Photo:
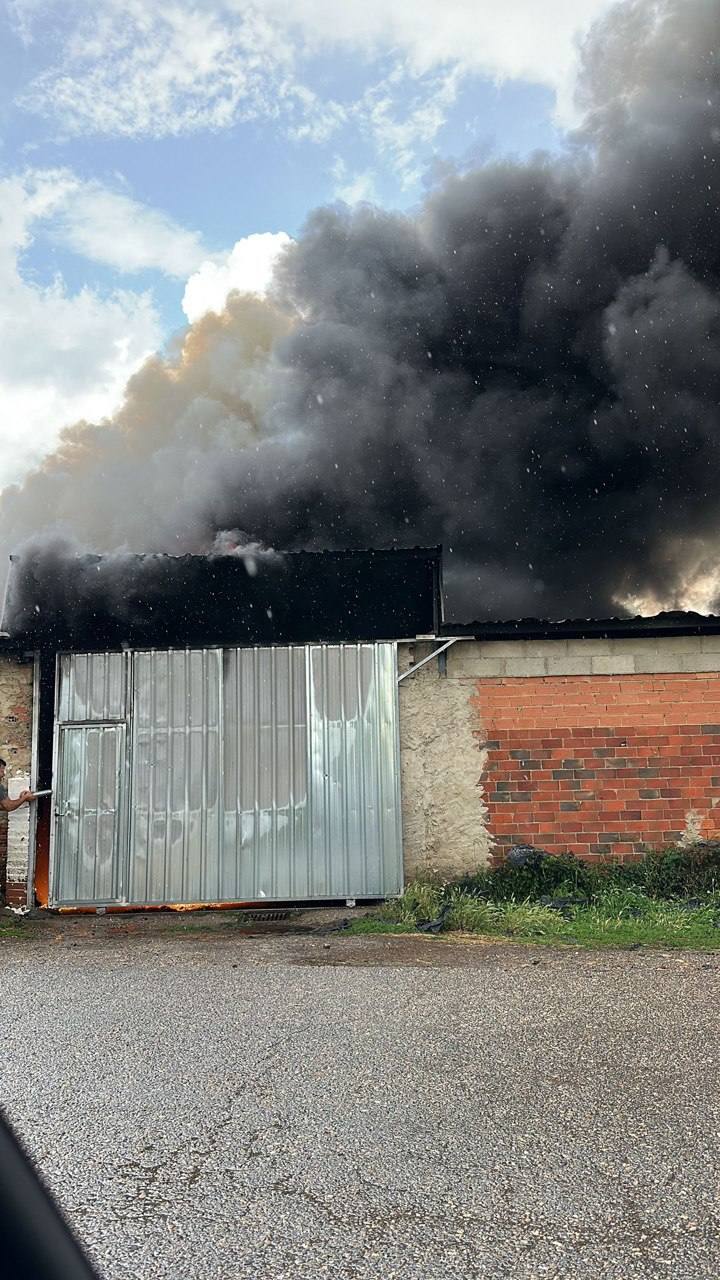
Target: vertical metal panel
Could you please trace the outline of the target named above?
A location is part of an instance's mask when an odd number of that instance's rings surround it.
[[[268,898],[302,898],[308,895],[307,849],[305,840],[307,796],[305,686],[305,651],[300,648],[284,647],[275,649],[227,650],[224,659],[224,753],[225,839],[223,889],[225,898],[238,901]]]
[[[224,682],[225,839],[223,895],[229,900],[305,900],[315,898],[378,896],[398,892],[403,884],[398,773],[396,666],[394,644],[336,645],[226,651]]]
[[[32,704],[30,740],[31,744],[30,787],[32,791],[39,790],[38,771],[40,688],[40,656],[36,652],[33,659]],[[37,842],[37,809],[31,814],[28,851],[28,862],[26,886],[28,903],[33,904],[35,900],[35,885]]]
[[[64,654],[59,656],[59,693],[58,718],[60,722],[105,721],[124,720],[126,712],[126,675],[127,653],[98,653],[94,654]]]
[[[60,730],[58,761],[59,777],[59,803],[56,820],[56,854],[51,897],[55,903],[90,903],[116,900],[119,894],[118,877],[119,868],[118,841],[120,802],[120,782],[125,749],[125,725],[98,725],[65,727]]]
[[[151,903],[220,901],[221,835],[221,779],[220,766],[222,653],[216,649],[191,651],[145,652],[133,654],[133,696],[128,896],[131,903]]]
[[[62,900],[122,900],[137,905],[384,896],[402,888],[395,645],[389,643],[217,650],[136,652],[130,658],[127,746],[118,746],[113,761],[114,777],[125,790],[125,806],[116,797],[112,833],[105,809],[101,834],[90,780],[108,764],[93,762],[99,746],[87,734],[105,732],[110,726],[65,727],[70,716],[87,721],[101,709],[125,712],[125,672],[112,663],[125,655],[74,655],[59,660],[60,795],[72,814],[56,842]],[[91,884],[89,868],[93,850],[99,868]],[[113,875],[107,876],[107,849],[112,845]]]
[[[311,861],[313,872],[313,897],[369,897],[397,893],[402,885],[402,859],[398,784],[397,701],[394,646],[390,644],[312,646],[308,648],[309,754],[311,761]]]

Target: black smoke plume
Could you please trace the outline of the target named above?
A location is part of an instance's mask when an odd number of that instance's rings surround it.
[[[207,317],[189,331],[176,355],[153,361],[131,381],[125,405],[110,423],[72,428],[54,458],[2,501],[6,540],[18,543],[49,524],[99,550],[208,551],[222,529],[239,528],[264,543],[286,549],[445,544],[449,612],[461,617],[606,615],[637,598],[672,606],[697,590],[712,604],[720,536],[720,5],[717,0],[629,0],[596,25],[584,45],[578,94],[584,122],[561,155],[488,165],[473,173],[452,175],[413,217],[374,209],[319,209],[283,260],[269,302],[232,297],[223,317]]]

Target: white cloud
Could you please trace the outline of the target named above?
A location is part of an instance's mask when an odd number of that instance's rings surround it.
[[[375,200],[376,198],[375,178],[371,170],[366,170],[353,176],[337,189],[336,193],[339,198],[349,204]]]
[[[20,478],[53,447],[63,426],[85,417],[98,421],[119,403],[128,378],[161,341],[161,329],[150,294],[119,290],[103,295],[87,287],[71,294],[60,278],[45,286],[23,277],[22,258],[39,220],[48,216],[63,197],[70,178],[58,174],[35,176],[31,183],[21,176],[0,181],[0,445],[0,487]]]
[[[320,144],[326,142],[348,118],[348,110],[333,100],[324,101],[315,93],[303,85],[295,84],[290,95],[295,111],[299,117],[298,123],[288,123],[288,135],[295,140],[307,140]]]
[[[244,6],[239,14],[232,3],[211,3],[200,6],[188,3],[162,4],[140,0],[107,0],[100,6],[89,6],[81,0],[56,5],[50,0],[48,7],[61,8],[76,21],[57,63],[38,76],[21,99],[26,106],[52,116],[68,131],[133,136],[172,136],[203,129],[223,129],[239,119],[276,115],[282,99],[293,97],[289,75],[293,51],[283,37],[282,29],[274,28],[255,6]]]
[[[399,115],[391,84],[369,91],[363,102],[363,118],[380,152],[390,158],[402,186],[408,187],[420,177],[422,166],[417,163],[418,148],[432,143],[445,121],[449,109],[456,97],[460,76],[459,70],[455,69],[434,76],[424,77],[409,106]]]
[[[182,303],[183,309],[189,321],[193,322],[209,311],[222,312],[229,293],[234,290],[261,295],[265,293],[270,283],[274,266],[280,254],[292,241],[285,232],[253,234],[238,241],[225,259],[210,259],[204,262],[188,281]]]
[[[600,15],[610,8],[614,0],[506,0],[397,0],[348,0],[340,6],[333,0],[295,0],[293,13],[307,40],[319,47],[340,43],[367,54],[395,54],[396,62],[416,77],[453,69],[465,74],[479,74],[497,81],[520,80],[545,85],[556,92],[562,115],[572,114],[572,88],[577,61],[576,41]],[[264,10],[282,13],[282,0],[265,0]]]
[[[376,182],[374,172],[369,169],[354,173],[349,172],[346,163],[342,157],[337,157],[332,168],[332,176],[335,183],[335,196],[339,199],[350,205],[365,201],[373,201],[377,199]]]
[[[10,184],[21,183],[23,199],[16,207],[16,214],[42,228],[53,241],[92,261],[104,264],[122,273],[132,274],[144,270],[155,270],[173,278],[184,279],[208,256],[199,235],[180,226],[163,212],[142,204],[121,191],[112,190],[95,181],[84,181],[67,169],[28,169]]]
[[[143,205],[123,194],[109,190],[97,182],[76,184],[66,197],[53,233],[75,252],[91,260],[103,263],[121,272],[132,273],[148,269],[157,270],[170,277],[183,279],[207,256],[200,236],[180,226],[164,213]]]
[[[47,22],[48,10],[59,9],[71,34],[60,46],[57,60],[35,79],[21,98],[25,106],[47,114],[70,132],[156,137],[229,127],[240,119],[279,118],[292,134],[323,140],[351,114],[347,108],[318,96],[302,79],[307,55],[329,54],[338,49],[365,57],[390,57],[406,83],[432,76],[479,74],[500,82],[511,79],[547,85],[555,92],[561,121],[573,118],[572,89],[577,60],[576,37],[610,6],[611,0],[473,0],[336,0],[255,0],[207,0],[202,6],[187,0],[105,0],[99,7],[80,0],[14,0],[15,21],[24,38]],[[422,137],[432,128],[433,95],[410,109]],[[386,133],[398,100],[394,93],[391,106],[382,107],[380,129]]]

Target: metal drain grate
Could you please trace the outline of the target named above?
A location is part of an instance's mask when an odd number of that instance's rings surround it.
[[[243,912],[240,918],[241,922],[247,921],[260,922],[282,921],[290,918],[290,911],[261,911],[253,911]]]

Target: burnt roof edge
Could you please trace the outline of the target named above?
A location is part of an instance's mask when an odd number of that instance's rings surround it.
[[[442,545],[405,547],[398,545],[370,547],[323,548],[290,550],[279,548],[266,548],[280,559],[328,559],[344,560],[363,558],[369,561],[375,558],[400,559],[424,559],[437,562],[442,562]],[[149,560],[171,562],[202,562],[215,563],[224,561],[241,563],[245,547],[236,552],[171,554],[163,552],[142,552],[104,553],[81,551],[69,557],[73,562],[98,563],[113,559],[116,554],[120,554],[128,560],[144,561]],[[21,563],[22,558],[18,553],[11,553],[7,559],[13,564]],[[252,548],[247,548],[248,553],[252,554]]]
[[[625,618],[593,619],[545,620],[532,618],[463,623],[444,623],[442,634],[466,636],[483,641],[504,640],[551,639],[631,638],[635,636],[651,638],[674,636],[698,636],[720,633],[720,616],[699,614],[690,612],[665,612],[649,617],[638,616]]]

